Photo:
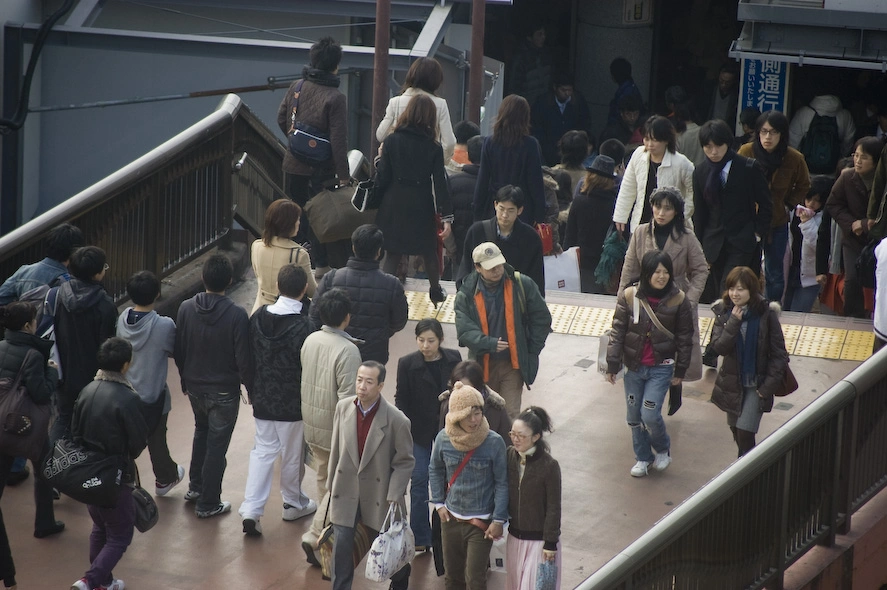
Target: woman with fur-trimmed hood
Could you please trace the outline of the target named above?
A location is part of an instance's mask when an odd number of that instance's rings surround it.
[[[738,456],[742,457],[755,446],[755,438],[763,413],[772,411],[774,394],[780,386],[789,361],[782,330],[778,317],[781,309],[778,303],[768,301],[761,293],[757,275],[749,267],[736,267],[726,276],[724,298],[711,307],[716,316],[711,338],[712,346],[719,356],[723,356],[711,397],[712,402],[727,413],[727,421],[738,448]]]

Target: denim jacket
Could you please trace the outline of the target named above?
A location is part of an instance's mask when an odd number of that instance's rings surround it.
[[[52,284],[58,277],[63,277],[61,282],[69,281],[68,269],[61,263],[48,257],[37,263],[22,266],[0,286],[0,305],[4,305],[19,299],[21,295],[39,286]]]
[[[461,516],[475,516],[491,514],[495,521],[505,522],[508,518],[508,490],[506,448],[501,436],[491,430],[482,444],[476,450],[447,493],[445,487],[466,454],[454,448],[445,430],[441,430],[435,439],[431,456],[429,473],[431,490],[431,502],[437,504],[445,503],[447,509]]]

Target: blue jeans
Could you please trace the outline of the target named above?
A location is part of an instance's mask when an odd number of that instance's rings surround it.
[[[781,303],[785,287],[784,266],[784,259],[788,241],[788,223],[778,227],[772,228],[770,234],[770,244],[764,244],[764,254],[766,289],[767,298],[772,301]]]
[[[415,466],[411,477],[410,500],[410,526],[415,537],[415,544],[428,547],[432,545],[432,538],[429,514],[429,468],[431,453],[431,446],[427,447],[414,443]]]
[[[220,502],[222,480],[227,464],[226,455],[238,415],[240,398],[239,393],[224,394],[220,393],[196,394],[188,393],[195,419],[195,430],[192,446],[192,455],[189,474],[190,479],[189,490],[200,493],[196,507],[197,511],[213,510]]]
[[[631,429],[633,446],[636,460],[650,462],[654,460],[654,452],[663,453],[670,450],[670,441],[662,415],[662,406],[674,372],[674,365],[660,365],[651,367],[642,366],[635,370],[626,370],[624,380],[627,410],[627,423]]]

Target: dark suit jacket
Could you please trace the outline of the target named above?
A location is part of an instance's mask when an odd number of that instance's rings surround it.
[[[770,193],[765,175],[754,160],[736,155],[729,170],[726,184],[721,192],[720,207],[720,226],[715,228],[708,228],[712,208],[704,196],[704,190],[709,171],[709,162],[707,158],[695,169],[693,176],[695,210],[693,216],[694,229],[707,259],[710,263],[716,260],[725,245],[742,252],[749,253],[754,251],[756,242],[755,234],[765,237],[769,234],[772,206]]]

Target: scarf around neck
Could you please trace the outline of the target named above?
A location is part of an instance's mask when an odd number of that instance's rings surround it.
[[[758,139],[753,140],[753,151],[755,159],[764,167],[767,179],[769,183],[774,173],[782,164],[788,149],[787,142],[781,142],[773,152],[768,152],[763,148]]]
[[[461,452],[466,452],[477,448],[483,443],[489,432],[489,424],[485,415],[481,423],[473,433],[469,433],[462,428],[458,421],[451,420],[449,413],[446,417],[445,430],[454,448]]]
[[[739,361],[741,380],[743,386],[755,384],[757,375],[756,368],[756,352],[761,316],[756,313],[751,305],[749,305],[743,316],[743,320],[747,325],[744,336],[741,331],[737,334],[736,347],[737,357]]]
[[[732,161],[737,154],[731,147],[719,162],[714,162],[707,158],[705,162],[708,167],[708,173],[703,191],[703,196],[706,202],[710,205],[714,205],[718,202],[722,187],[720,176],[728,162]]]
[[[327,71],[305,66],[302,72],[302,78],[320,85],[338,88],[340,84],[340,77],[337,75]]]

